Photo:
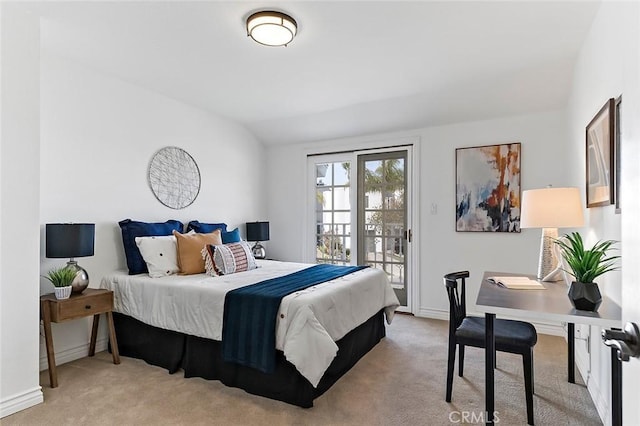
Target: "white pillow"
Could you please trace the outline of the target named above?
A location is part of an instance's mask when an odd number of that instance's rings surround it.
[[[177,257],[177,248],[176,237],[172,235],[166,236],[135,237],[135,242],[147,266],[150,277],[157,278],[174,274],[179,272]]]

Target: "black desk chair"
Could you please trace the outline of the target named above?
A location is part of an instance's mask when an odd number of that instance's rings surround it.
[[[456,345],[459,347],[459,376],[463,377],[464,350],[466,346],[482,348],[486,347],[485,336],[485,319],[481,317],[467,317],[466,313],[465,290],[465,279],[469,277],[469,271],[449,273],[444,276],[444,280],[450,303],[449,335],[446,401],[451,402]],[[530,323],[512,320],[496,319],[494,323],[495,345],[497,351],[523,355],[523,361],[528,425],[533,425],[533,395],[534,391],[533,378],[533,348],[537,341],[537,334],[535,328]],[[460,280],[460,292],[458,284]]]

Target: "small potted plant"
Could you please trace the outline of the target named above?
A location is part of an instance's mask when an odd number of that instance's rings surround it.
[[[56,299],[69,299],[72,289],[72,283],[76,276],[76,271],[65,266],[60,268],[50,270],[44,278],[50,281],[54,285],[55,289],[54,288]]]
[[[595,243],[591,249],[585,249],[581,234],[574,232],[554,241],[559,247],[563,258],[570,270],[565,272],[572,274],[575,279],[571,284],[568,295],[574,307],[579,310],[596,311],[602,302],[602,298],[598,286],[594,281],[600,275],[617,269],[616,260],[621,256],[611,256],[607,254],[617,242],[613,240],[599,241]]]

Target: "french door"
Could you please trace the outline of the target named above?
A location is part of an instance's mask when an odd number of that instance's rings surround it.
[[[358,205],[357,224],[360,237],[358,241],[358,264],[366,264],[385,271],[402,306],[407,306],[407,259],[406,255],[407,241],[410,237],[407,226],[407,150],[386,152],[358,155]]]
[[[409,169],[410,149],[406,147],[393,150],[362,151],[328,155],[309,156],[308,161],[312,191],[310,214],[313,225],[313,254],[307,255],[314,263],[353,264],[367,265],[383,270],[387,275],[402,306],[409,306],[409,293],[410,271],[408,263],[408,256],[411,233],[409,226],[410,212]]]

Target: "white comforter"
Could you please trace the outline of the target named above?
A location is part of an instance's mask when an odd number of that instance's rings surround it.
[[[276,349],[283,351],[286,358],[315,388],[339,349],[335,343],[384,307],[387,323],[391,323],[395,309],[400,305],[384,272],[373,268],[367,268],[346,276],[299,291],[285,297],[281,304],[276,327]],[[221,341],[224,300],[227,291],[275,277],[291,273],[312,266],[307,264],[266,261],[258,261],[260,268],[250,271],[218,277],[210,277],[203,274],[186,276],[171,276],[160,278],[151,278],[147,275],[128,275],[126,271],[118,271],[107,275],[102,279],[100,287],[114,291],[115,311],[130,316],[150,325],[191,335]]]

